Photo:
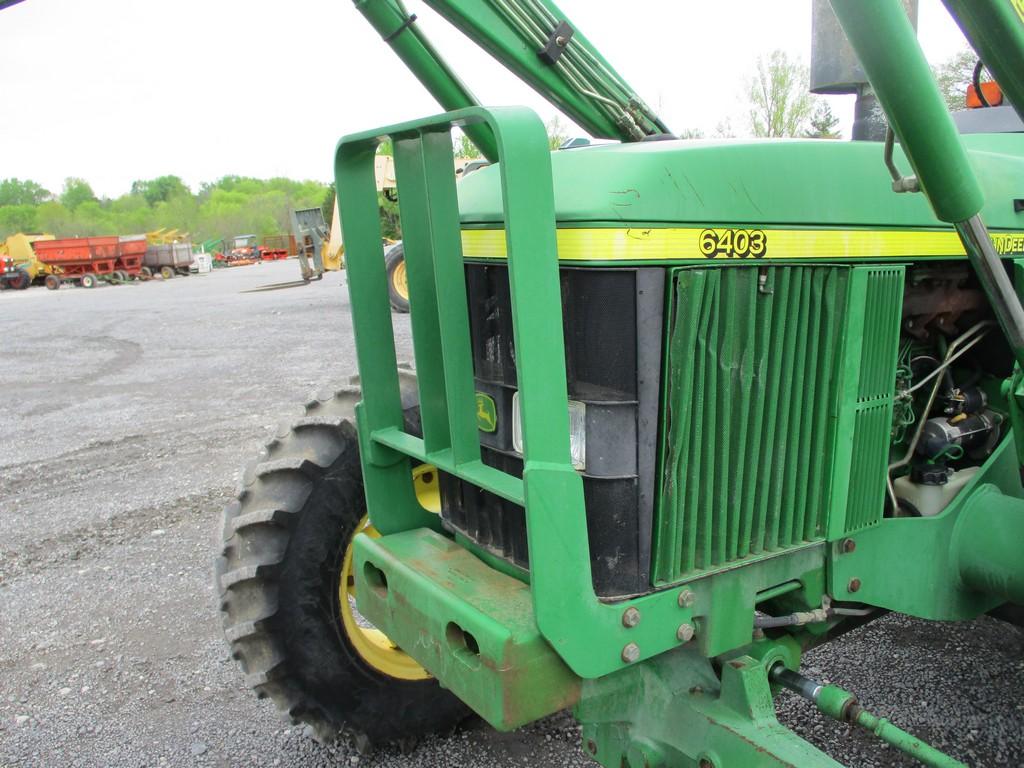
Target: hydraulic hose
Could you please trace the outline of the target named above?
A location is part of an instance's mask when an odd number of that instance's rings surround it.
[[[837,686],[820,684],[778,663],[768,672],[771,681],[814,703],[821,712],[840,721],[855,724],[872,733],[883,741],[925,764],[937,768],[968,768],[965,764],[945,754],[884,719],[869,712],[861,706],[853,694]]]

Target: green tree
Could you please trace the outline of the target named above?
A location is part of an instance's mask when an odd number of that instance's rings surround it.
[[[455,157],[462,159],[475,159],[483,156],[477,147],[465,133],[460,133],[458,139],[455,143]]]
[[[60,196],[60,202],[68,209],[73,211],[82,204],[91,201],[96,201],[96,197],[91,187],[85,180],[74,177],[69,177],[65,179],[63,190]]]
[[[191,194],[190,190],[178,176],[170,175],[165,175],[152,180],[138,180],[132,183],[131,194],[142,196],[151,207],[160,202],[165,202],[172,198]]]
[[[116,216],[110,211],[109,207],[105,207],[97,200],[84,200],[71,211],[70,234],[76,236],[91,236],[121,234],[135,234],[137,233],[121,232]]]
[[[963,48],[938,65],[933,65],[932,70],[938,85],[940,92],[950,111],[963,110],[966,106],[966,96],[968,87],[973,81],[973,72],[977,62],[977,55],[970,48]]]
[[[128,217],[124,218],[118,228],[123,234],[126,226],[130,226],[130,232],[139,233],[158,228],[176,229],[184,233],[195,233],[199,227],[201,206],[197,198],[190,194],[175,196],[157,204],[152,211],[152,218],[139,217],[135,220],[134,225],[130,225]],[[145,221],[153,222],[147,226],[138,226]]]
[[[109,202],[107,208],[117,228],[119,234],[139,234],[160,228],[158,223],[163,213],[150,207],[142,196],[129,193]]]
[[[811,115],[812,103],[808,88],[808,71],[799,61],[791,60],[783,50],[775,50],[766,57],[762,56],[757,59],[757,75],[748,81],[749,109],[749,127],[755,137],[790,137],[800,135]]]
[[[60,237],[73,235],[74,231],[72,227],[73,223],[71,212],[58,201],[46,201],[38,206],[36,215],[38,231],[46,233],[50,233]]]
[[[25,205],[34,206],[39,204],[51,197],[51,193],[35,182],[30,180],[21,180],[14,178],[0,180],[0,206],[21,206]]]
[[[837,128],[840,120],[832,112],[828,102],[820,101],[809,119],[810,127],[804,131],[804,136],[808,138],[827,139],[840,139],[841,135]]]
[[[7,236],[21,232],[29,233],[38,231],[37,205],[6,205],[0,207],[0,240],[4,240]]]
[[[402,239],[399,204],[397,199],[391,199],[382,193],[378,193],[378,201],[382,235],[387,238],[394,240],[398,240]]]
[[[556,150],[569,138],[567,126],[563,124],[559,116],[555,114],[545,125],[549,140],[549,146],[551,150]]]
[[[325,191],[320,207],[328,230],[331,229],[335,203],[336,190],[334,181],[332,180]]]
[[[0,238],[19,231],[41,231],[63,237],[120,234],[139,234],[159,228],[174,229],[189,233],[194,241],[252,233],[262,236],[290,231],[291,209],[317,207],[327,202],[333,188],[316,181],[301,181],[279,177],[270,179],[230,176],[201,184],[199,194],[193,195],[177,176],[134,183],[132,191],[112,200],[98,200],[85,180],[69,178],[59,199],[24,183],[0,185],[10,200],[29,196],[40,200],[37,204],[0,205]]]
[[[705,134],[703,130],[695,128],[686,128],[679,135],[680,139],[688,140],[703,139],[705,138]]]

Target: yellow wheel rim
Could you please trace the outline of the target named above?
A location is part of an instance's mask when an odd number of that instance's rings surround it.
[[[407,279],[406,265],[404,259],[397,263],[392,273],[392,281],[395,291],[405,300],[409,300],[409,293]]]
[[[428,511],[437,514],[441,513],[441,504],[439,486],[436,467],[429,464],[422,464],[415,467],[412,472],[414,484],[414,491],[420,504]]]
[[[355,575],[352,568],[353,544],[350,540],[344,556],[339,582],[339,605],[345,635],[362,659],[375,670],[390,677],[413,681],[430,679],[430,675],[421,665],[391,642],[384,633],[374,627],[360,626],[355,607]],[[428,511],[440,512],[440,499],[436,469],[429,465],[419,465],[413,471],[414,488],[420,502]],[[361,532],[373,538],[379,538],[380,534],[369,522],[368,517],[364,516],[357,526],[352,539]]]
[[[345,553],[339,581],[339,598],[342,623],[347,638],[363,660],[377,671],[388,676],[404,680],[424,680],[430,677],[429,673],[413,659],[398,648],[381,631],[371,627],[361,626],[356,617],[355,605],[355,579],[352,568],[352,542],[350,542]],[[353,536],[361,533],[377,539],[380,535],[364,515]]]

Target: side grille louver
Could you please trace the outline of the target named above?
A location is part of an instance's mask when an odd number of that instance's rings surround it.
[[[829,266],[761,268],[689,268],[676,271],[667,349],[661,491],[655,528],[654,583],[671,583],[745,558],[783,550],[825,537],[833,498],[845,501],[850,470],[856,487],[876,485],[885,478],[875,470],[886,461],[903,268],[886,266],[872,271]],[[882,514],[880,503],[865,501],[857,511],[857,525],[869,524],[872,513]],[[852,435],[840,436],[843,408],[857,423]],[[841,439],[853,440],[853,455],[836,447]],[[860,343],[864,344],[851,362],[849,343]]]

